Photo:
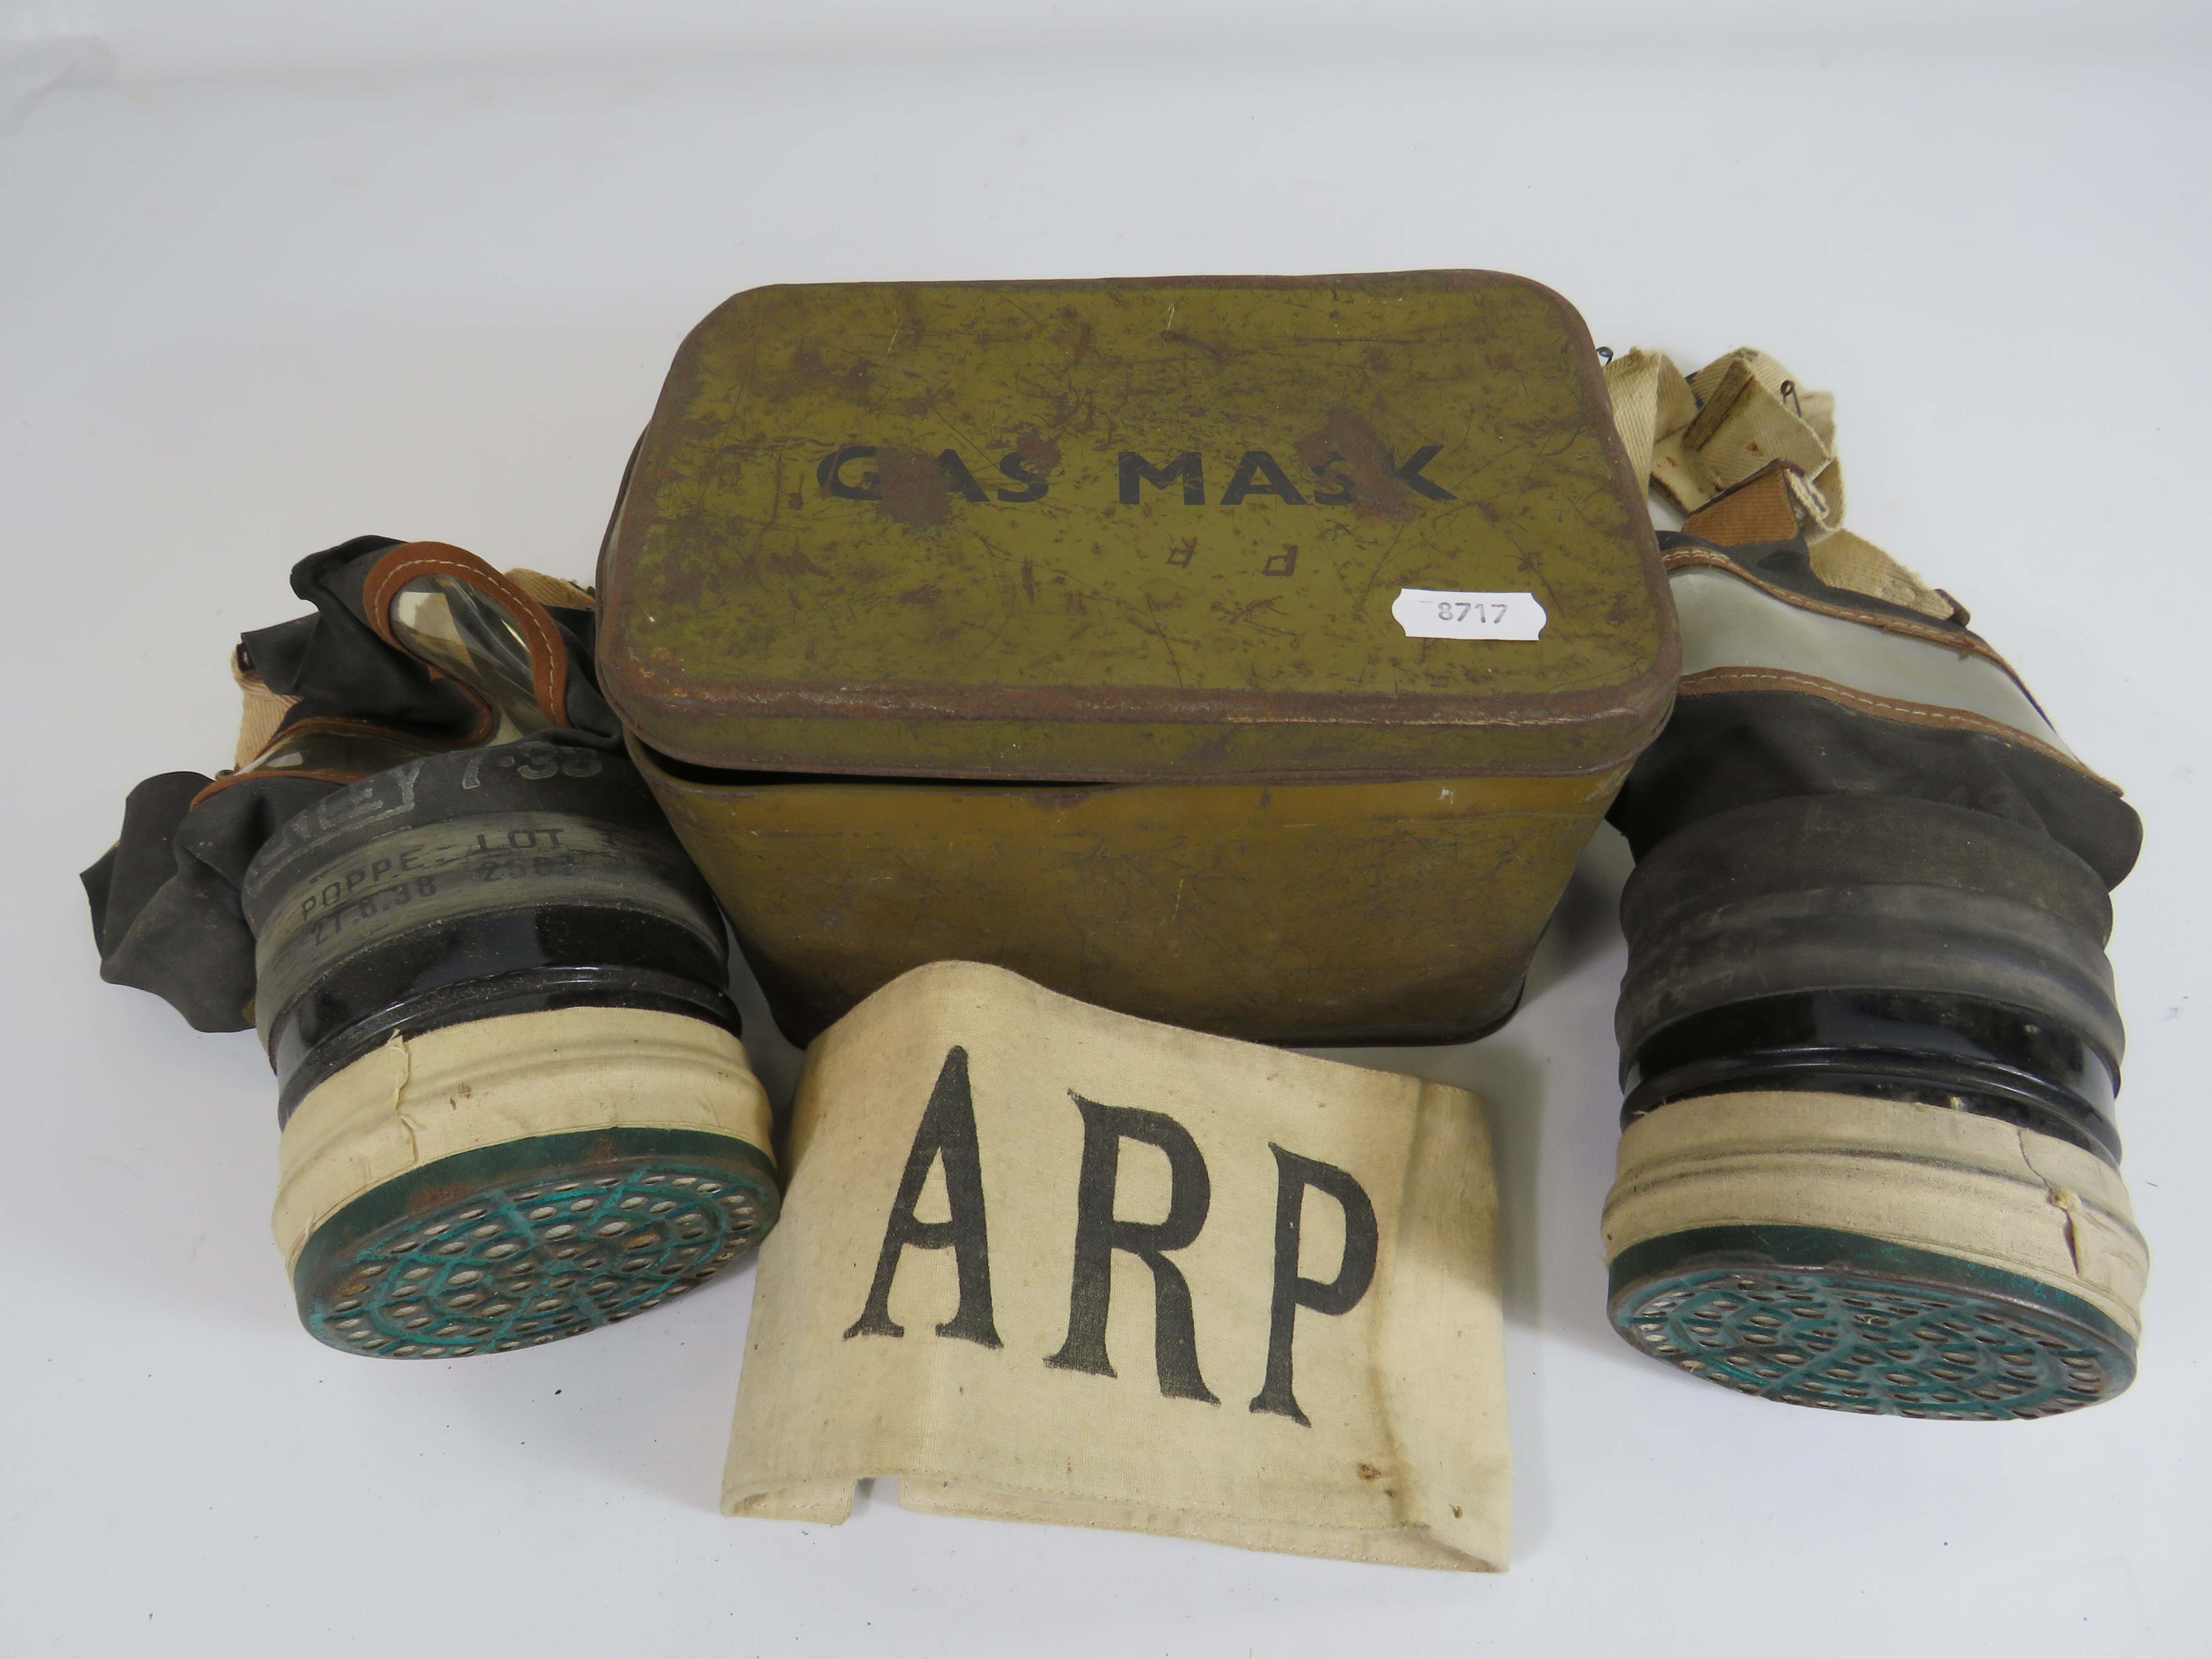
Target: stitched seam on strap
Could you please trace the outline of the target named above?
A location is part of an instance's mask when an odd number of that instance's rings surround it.
[[[1696,549],[1675,550],[1662,556],[1669,575],[1680,569],[1695,567],[1719,570],[1791,606],[1885,631],[1932,642],[1954,651],[1981,657],[2000,667],[2018,684],[2019,678],[2008,663],[1984,641],[1972,635],[1948,634],[1933,628],[1917,627],[1899,618],[1887,617],[1821,602],[1764,581],[1725,556]]]
[[[1682,679],[1680,696],[1713,695],[1739,690],[1782,690],[1813,696],[1858,711],[1916,724],[1950,726],[2018,743],[2063,764],[2118,796],[2124,792],[2075,759],[2019,728],[1985,716],[1899,700],[1886,699],[1823,678],[1772,668],[1721,667],[1700,671]]]
[[[441,544],[414,543],[393,550],[373,568],[363,595],[373,628],[387,642],[402,650],[390,629],[389,611],[399,588],[416,575],[441,574],[454,576],[496,597],[525,631],[532,659],[533,695],[541,711],[557,726],[566,726],[567,654],[543,607],[491,567],[464,550]],[[456,677],[427,664],[434,675],[456,681],[481,706],[484,701]],[[441,549],[440,554],[422,553],[398,559],[415,547]],[[497,720],[485,704],[489,724],[495,728]]]

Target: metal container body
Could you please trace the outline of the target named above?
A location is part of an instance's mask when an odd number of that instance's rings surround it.
[[[1510,1014],[1541,927],[1622,775],[1254,785],[970,786],[864,781],[735,785],[675,777],[641,754],[641,764],[686,848],[721,898],[783,1030],[803,1042],[883,983],[918,965],[946,958],[991,962],[1085,1000],[1139,1016],[1251,1040],[1340,1045],[1464,1041],[1495,1028]]]
[[[653,788],[722,902],[788,1030],[801,1038],[908,967],[948,957],[994,962],[1088,1001],[1229,1035],[1319,1043],[1462,1039],[1501,1021],[1577,852],[1669,705],[1680,653],[1642,495],[1620,453],[1594,349],[1572,308],[1538,285],[1486,272],[1362,276],[784,287],[737,295],[686,341],[634,463],[601,559],[601,673]],[[1413,637],[1393,614],[1405,589],[1532,595],[1546,617],[1538,639]]]

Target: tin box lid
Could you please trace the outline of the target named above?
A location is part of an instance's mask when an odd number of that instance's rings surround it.
[[[1633,757],[1665,719],[1680,652],[1647,510],[1614,432],[1599,362],[1578,314],[1545,287],[1493,272],[1436,271],[1370,276],[774,286],[737,295],[684,341],[632,465],[601,559],[601,675],[615,707],[642,740],[678,760],[716,768],[982,779],[1228,781],[1599,772]],[[1530,612],[1513,594],[1542,607],[1539,638],[1420,636]]]

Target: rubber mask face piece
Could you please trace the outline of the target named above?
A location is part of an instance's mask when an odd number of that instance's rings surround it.
[[[233,657],[252,721],[266,720],[256,697],[284,699],[283,726],[221,780],[172,773],[135,791],[124,841],[86,877],[108,976],[158,992],[204,1030],[256,1025],[277,1079],[280,1172],[274,1227],[308,1332],[343,1352],[386,1358],[450,1358],[507,1352],[587,1332],[648,1310],[722,1270],[774,1224],[778,1206],[769,1105],[740,1042],[720,911],[632,763],[592,680],[588,594],[526,572],[504,575],[458,547],[365,538],[301,562],[292,586],[318,613],[248,635]]]

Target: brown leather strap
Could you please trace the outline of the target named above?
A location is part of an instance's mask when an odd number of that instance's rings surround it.
[[[474,555],[454,546],[434,542],[413,542],[389,550],[371,569],[363,587],[363,603],[373,629],[390,645],[405,650],[391,629],[390,609],[403,586],[422,576],[447,575],[487,595],[505,609],[521,633],[531,658],[533,697],[540,711],[557,727],[568,723],[566,704],[569,666],[566,647],[546,609],[514,582]],[[482,705],[483,700],[453,675],[426,663],[438,677],[453,679]]]

